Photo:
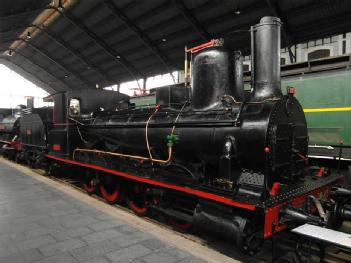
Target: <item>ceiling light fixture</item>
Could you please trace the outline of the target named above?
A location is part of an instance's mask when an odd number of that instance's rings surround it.
[[[240,15],[241,13],[240,8],[239,10],[238,4],[236,0],[233,0],[234,10],[234,14],[236,15]]]
[[[27,34],[27,39],[31,39],[31,32],[28,31]]]
[[[166,42],[168,40],[165,38],[160,39],[163,41],[161,42]]]
[[[8,52],[8,56],[12,56],[13,54],[13,50],[9,50]]]
[[[122,57],[118,55],[117,54],[116,58],[119,59]]]

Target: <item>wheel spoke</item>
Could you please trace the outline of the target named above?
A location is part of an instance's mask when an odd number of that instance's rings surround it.
[[[99,188],[101,195],[107,202],[111,204],[118,203],[122,203],[123,199],[123,193],[121,183],[115,176],[103,173],[100,173],[100,181]]]
[[[133,188],[133,190],[130,194],[130,195],[128,199],[128,204],[130,208],[133,212],[139,216],[143,216],[148,212],[148,208],[146,205],[145,188],[137,185],[136,184]]]
[[[83,187],[86,191],[88,194],[92,194],[96,193],[97,187],[97,181],[95,172],[91,170],[87,169],[83,179],[82,181]]]
[[[120,199],[120,187],[117,183],[115,186],[113,190],[109,190],[107,187],[102,184],[101,184],[99,188],[102,196],[107,202],[111,203],[115,203],[119,201]]]
[[[89,193],[93,193],[96,189],[96,187],[95,183],[93,179],[92,179],[88,180],[89,181],[83,183],[83,186],[85,190]]]

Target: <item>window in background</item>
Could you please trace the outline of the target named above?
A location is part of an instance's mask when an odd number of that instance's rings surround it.
[[[179,72],[178,71],[174,71],[173,73],[172,71],[172,76],[170,73],[161,75],[158,75],[151,77],[148,78],[146,84],[147,90],[158,87],[169,85],[171,85],[178,83]],[[175,80],[175,83],[174,82]]]
[[[174,71],[171,76],[170,72],[169,74],[158,75],[147,78],[146,83],[146,94],[150,89],[154,88],[168,85],[172,85],[178,83],[179,73],[178,71]],[[120,84],[120,92],[126,94],[130,96],[137,96],[144,95],[143,86],[143,79],[139,79],[137,83],[137,81],[133,81],[125,82]],[[117,90],[117,85],[114,85],[109,87],[105,87],[104,89],[113,90]]]
[[[313,51],[312,51],[308,53],[308,60],[312,60],[317,59],[329,57],[331,54],[329,53],[331,53],[330,49],[318,49]]]
[[[141,91],[143,87],[143,79],[139,79],[138,81],[133,81],[125,82],[120,84],[120,92],[126,94],[130,96],[134,96],[139,94]]]
[[[286,63],[286,58],[282,57],[280,59],[280,63],[281,65],[285,65]]]

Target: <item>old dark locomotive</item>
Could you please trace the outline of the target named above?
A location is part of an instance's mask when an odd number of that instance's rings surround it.
[[[54,174],[63,167],[77,171],[81,174],[84,187],[89,194],[99,192],[109,203],[125,201],[137,215],[144,215],[151,209],[161,212],[174,224],[181,228],[193,227],[213,232],[234,241],[242,250],[253,253],[259,249],[263,240],[290,226],[307,222],[330,227],[339,227],[343,220],[351,220],[351,191],[341,188],[343,176],[323,168],[307,167],[307,157],[308,137],[305,116],[299,103],[294,97],[293,87],[288,89],[287,95],[283,95],[280,86],[280,19],[266,16],[252,28],[252,91],[245,91],[243,81],[243,60],[240,52],[234,52],[219,44],[194,53],[192,64],[193,74],[191,88],[180,86],[158,88],[156,96],[157,106],[136,108],[126,95],[111,91],[97,90],[73,91],[51,95],[55,105],[51,114],[38,113],[22,117],[21,141],[35,152],[34,161],[40,164],[43,157],[46,161],[48,173]]]

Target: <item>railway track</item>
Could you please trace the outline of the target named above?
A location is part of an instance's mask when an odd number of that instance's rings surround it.
[[[159,227],[167,229],[179,235],[200,245],[206,246],[234,259],[244,262],[250,262],[254,263],[258,262],[262,263],[269,262],[276,262],[271,258],[279,258],[279,254],[283,251],[293,251],[296,244],[294,241],[294,237],[289,233],[283,233],[277,236],[275,243],[280,245],[275,248],[276,253],[272,254],[272,241],[266,241],[261,251],[253,257],[251,256],[243,255],[235,249],[233,245],[228,242],[219,239],[213,236],[210,236],[203,233],[197,233],[180,231],[169,225],[163,217],[158,214],[149,213],[151,214],[143,218],[145,220]],[[34,172],[42,176],[45,176],[57,182],[71,187],[80,192],[86,193],[78,179],[71,176],[63,175],[59,177],[46,176],[44,170],[40,169],[30,169]],[[326,251],[325,262],[332,263],[342,263],[351,262],[351,254],[338,248],[327,248]],[[307,245],[303,245],[303,252],[310,251],[310,262],[320,262],[319,256],[319,251],[317,247],[313,246],[309,248]],[[130,214],[135,214],[129,209],[123,205],[113,204],[115,205],[110,205],[112,209],[120,209]],[[351,232],[351,224],[345,224],[343,227],[343,231],[347,232]],[[104,199],[97,195],[93,195],[91,196],[101,202],[105,202]],[[277,262],[286,262],[283,255]],[[304,259],[308,260],[308,257],[304,256]]]

